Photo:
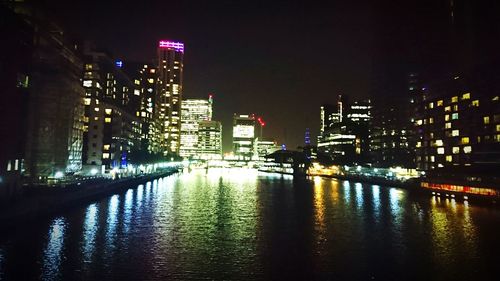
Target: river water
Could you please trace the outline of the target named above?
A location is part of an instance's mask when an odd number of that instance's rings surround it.
[[[289,176],[259,173],[253,170],[239,169],[211,169],[208,173],[196,170],[154,181],[84,206],[77,206],[59,215],[15,227],[0,235],[0,280],[298,280],[495,280],[498,273],[500,241],[500,213],[498,209],[431,197],[413,195],[402,189],[321,178],[295,180]]]

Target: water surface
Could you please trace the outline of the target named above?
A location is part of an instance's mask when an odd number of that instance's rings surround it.
[[[57,216],[13,228],[0,236],[0,280],[264,280],[289,279],[360,280],[495,280],[498,262],[500,212],[496,209],[482,207],[431,197],[419,197],[397,188],[318,178],[295,180],[291,177],[272,174],[262,174],[253,170],[239,169],[213,169],[208,172],[198,171],[172,176],[130,188],[126,192],[101,199],[86,206],[76,207]]]

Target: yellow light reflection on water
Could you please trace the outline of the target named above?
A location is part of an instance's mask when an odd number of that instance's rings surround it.
[[[432,244],[433,242],[432,252],[434,261],[440,266],[444,268],[449,267],[454,261],[454,257],[459,256],[463,256],[474,257],[477,252],[477,247],[476,243],[477,238],[476,229],[470,216],[470,209],[468,205],[458,203],[453,199],[444,199],[437,197],[432,197],[431,202],[430,218],[432,225]]]

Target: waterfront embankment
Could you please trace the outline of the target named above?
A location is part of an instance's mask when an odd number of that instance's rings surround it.
[[[169,168],[154,173],[137,175],[133,176],[116,179],[98,179],[80,182],[69,185],[43,186],[29,186],[23,187],[23,195],[13,203],[5,206],[0,206],[0,230],[20,222],[31,221],[41,217],[51,215],[68,208],[79,205],[84,204],[108,195],[122,192],[130,188],[134,188],[143,183],[156,179],[172,175],[178,172],[178,168]]]

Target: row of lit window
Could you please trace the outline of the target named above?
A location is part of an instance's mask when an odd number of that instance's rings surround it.
[[[463,148],[463,152],[466,154],[468,154],[472,152],[472,147],[470,146],[464,146]],[[452,147],[452,153],[455,154],[459,154],[460,152],[460,147],[456,146],[454,147]],[[443,147],[438,147],[437,150],[437,154],[441,154],[439,155],[445,154],[445,148]]]

